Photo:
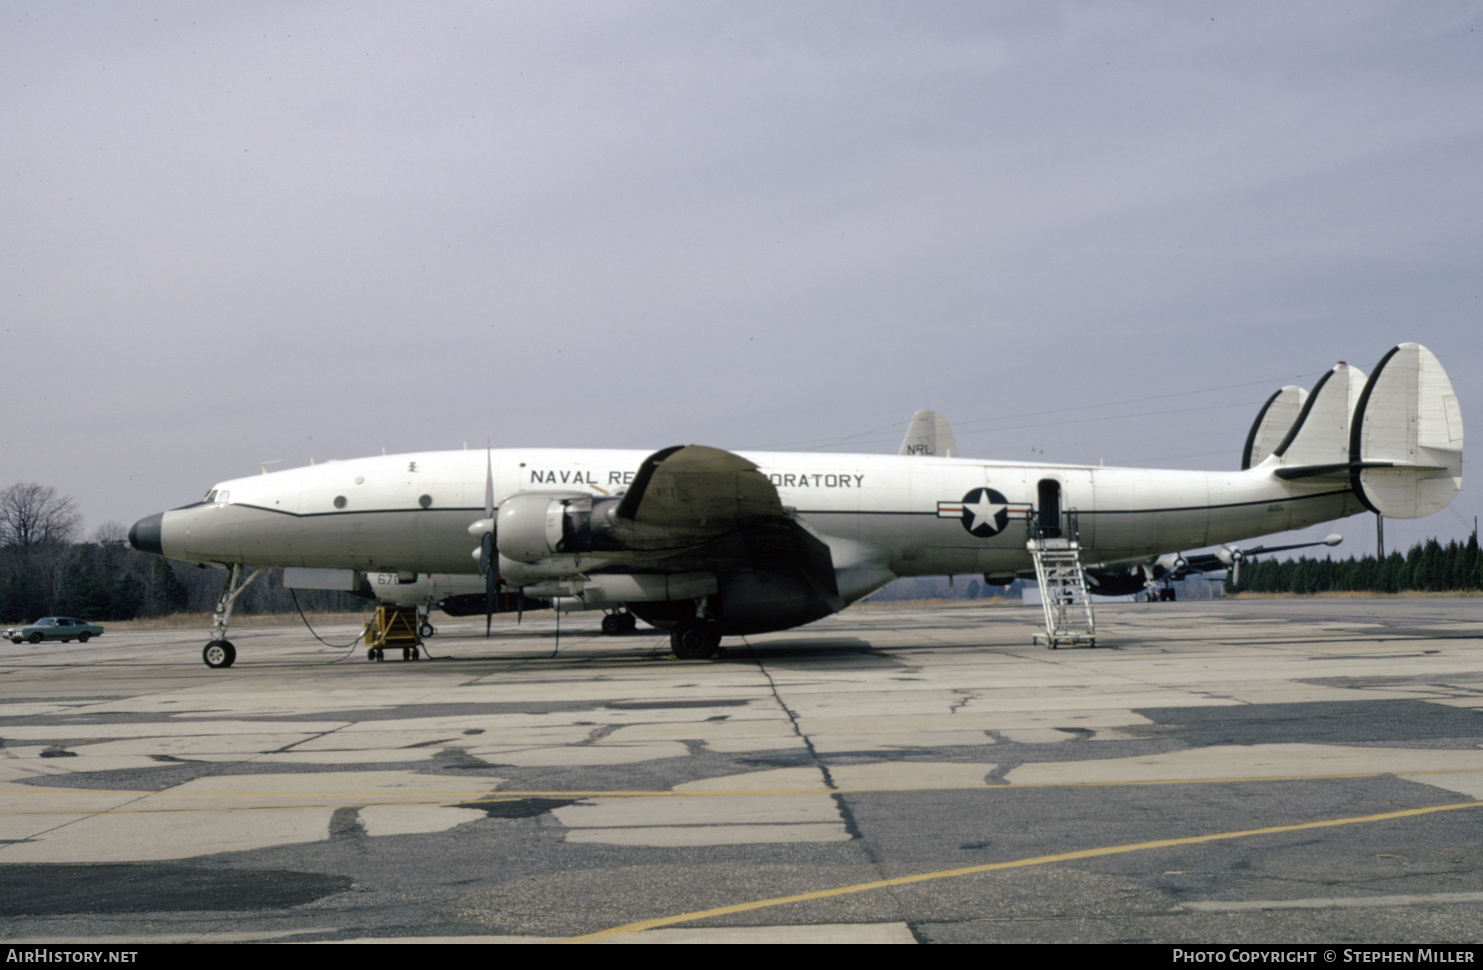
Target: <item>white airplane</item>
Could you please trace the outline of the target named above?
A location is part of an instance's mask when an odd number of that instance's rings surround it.
[[[236,652],[224,634],[244,567],[292,569],[303,582],[355,590],[365,575],[431,585],[436,576],[456,577],[465,596],[483,586],[550,602],[558,609],[622,610],[669,632],[677,656],[702,658],[717,651],[721,637],[789,629],[837,612],[899,577],[979,573],[998,583],[1032,567],[1028,530],[1052,538],[1075,525],[1086,560],[1102,564],[1137,563],[1173,550],[1204,547],[1305,527],[1367,510],[1404,519],[1445,508],[1460,487],[1463,428],[1455,393],[1440,363],[1428,349],[1408,342],[1389,351],[1368,379],[1341,361],[1318,382],[1281,438],[1255,428],[1250,467],[1235,471],[1182,471],[1052,465],[924,456],[732,452],[690,444],[656,451],[524,450],[429,452],[331,462],[220,482],[200,502],[141,519],[129,531],[134,548],[167,557],[229,568],[216,635],[203,652],[208,666],[230,667]]]

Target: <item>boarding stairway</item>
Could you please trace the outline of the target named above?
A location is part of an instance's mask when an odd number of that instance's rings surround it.
[[[1093,611],[1086,584],[1076,511],[1066,512],[1066,527],[1064,532],[1058,523],[1048,523],[1043,527],[1038,514],[1028,516],[1027,548],[1033,559],[1045,617],[1045,632],[1035,634],[1034,643],[1046,642],[1053,649],[1062,645],[1095,647],[1095,629]]]

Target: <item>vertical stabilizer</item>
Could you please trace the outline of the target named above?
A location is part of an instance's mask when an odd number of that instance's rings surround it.
[[[1358,401],[1349,450],[1352,488],[1368,508],[1386,517],[1413,518],[1428,515],[1447,506],[1460,488],[1463,439],[1462,417],[1454,389],[1435,354],[1417,343],[1402,343],[1384,357],[1365,386]]]
[[[1309,395],[1308,390],[1295,386],[1286,386],[1271,395],[1258,414],[1248,435],[1243,453],[1241,466],[1243,470],[1260,464],[1272,454],[1292,427]]]
[[[1342,471],[1349,463],[1351,418],[1365,382],[1365,374],[1341,361],[1320,379],[1304,403],[1295,421],[1273,453],[1285,467],[1332,467]]]
[[[898,454],[942,457],[959,457],[948,421],[935,411],[924,409],[915,413]]]

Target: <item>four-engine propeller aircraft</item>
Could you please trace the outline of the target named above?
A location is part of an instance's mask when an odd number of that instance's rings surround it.
[[[996,462],[941,456],[730,452],[694,444],[655,451],[525,450],[431,452],[332,462],[221,482],[202,501],[139,520],[129,532],[134,548],[177,559],[226,566],[232,597],[240,589],[243,566],[286,568],[353,590],[366,574],[417,583],[448,575],[470,596],[481,587],[549,601],[558,609],[625,610],[669,633],[678,656],[713,655],[722,637],[792,628],[829,615],[903,576],[979,573],[999,583],[1031,567],[1027,526],[1049,536],[1075,525],[1086,560],[1105,565],[1140,563],[1174,549],[1198,548],[1304,527],[1368,510],[1406,519],[1445,508],[1460,487],[1463,429],[1455,392],[1434,354],[1417,344],[1401,344],[1386,354],[1369,379],[1341,362],[1325,375],[1295,410],[1269,402],[1247,442],[1246,467],[1238,471],[1178,471]],[[204,651],[208,665],[229,667],[235,655],[219,619],[217,637]]]

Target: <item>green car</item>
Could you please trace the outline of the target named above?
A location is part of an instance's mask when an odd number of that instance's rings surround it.
[[[90,638],[103,635],[105,629],[99,625],[88,624],[74,618],[64,617],[44,617],[33,624],[5,629],[0,637],[6,638],[17,644],[27,641],[33,644],[38,644],[45,640],[60,640],[64,643],[68,643],[75,639],[80,643],[86,643]]]

